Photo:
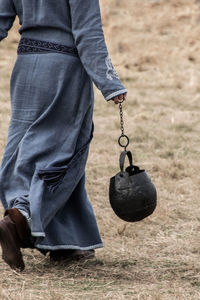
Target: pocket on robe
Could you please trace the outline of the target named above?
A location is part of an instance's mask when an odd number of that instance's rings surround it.
[[[87,150],[89,150],[89,145],[93,137],[94,125],[92,121],[92,128],[90,137],[88,141],[75,153],[71,159],[67,164],[60,167],[50,167],[38,170],[38,174],[39,178],[45,182],[51,192],[55,192],[59,186],[60,186],[64,179],[68,171],[76,165],[79,164],[79,169],[81,168],[81,164],[86,161],[87,157]]]

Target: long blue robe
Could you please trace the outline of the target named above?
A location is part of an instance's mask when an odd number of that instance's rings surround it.
[[[98,248],[103,246],[93,210],[89,200],[85,187],[86,174],[85,169],[89,151],[89,146],[93,136],[94,125],[93,120],[94,92],[93,83],[98,87],[107,102],[115,96],[127,92],[113,66],[108,52],[103,33],[99,0],[0,0],[0,40],[6,38],[17,14],[21,26],[19,30],[21,38],[34,39],[56,43],[77,48],[78,56],[68,55],[54,51],[49,51],[38,53],[19,53],[12,72],[10,82],[11,106],[11,117],[7,140],[0,170],[0,198],[5,210],[14,207],[18,208],[27,219],[34,242],[34,247],[41,250],[72,249],[91,249]]]

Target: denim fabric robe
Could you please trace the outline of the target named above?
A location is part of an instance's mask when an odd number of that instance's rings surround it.
[[[92,249],[102,247],[102,242],[94,213],[85,188],[86,175],[85,169],[94,128],[93,118],[94,96],[93,82],[97,87],[107,102],[115,96],[127,92],[113,66],[106,45],[102,25],[99,0],[0,0],[0,40],[6,38],[17,14],[21,25],[19,32],[22,38],[33,39],[52,42],[73,47],[78,50],[78,57],[50,51],[39,53],[20,53],[17,57],[10,79],[11,107],[11,117],[7,140],[0,170],[0,198],[5,210],[14,207],[18,208],[27,219],[34,242],[34,248],[47,250],[66,249]]]

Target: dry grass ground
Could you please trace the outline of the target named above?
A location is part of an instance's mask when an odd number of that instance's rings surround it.
[[[52,265],[47,258],[34,251],[25,250],[26,271],[19,274],[10,270],[1,260],[0,265],[0,299],[22,299],[26,300],[47,299],[64,300],[85,299],[98,300],[102,299],[167,300],[200,300],[200,207],[199,203],[200,169],[200,48],[200,4],[192,0],[101,0],[105,36],[113,63],[128,91],[127,101],[124,105],[125,129],[131,140],[129,149],[134,153],[135,162],[146,169],[155,182],[158,192],[158,208],[152,216],[141,222],[134,224],[126,224],[114,215],[109,205],[108,198],[109,178],[118,171],[118,159],[120,151],[117,140],[120,133],[118,107],[111,102],[107,104],[95,87],[95,111],[94,116],[95,130],[87,167],[87,186],[89,195],[95,211],[105,247],[97,252],[96,259],[77,264]],[[9,94],[9,78],[16,56],[16,50],[18,38],[16,24],[8,38],[0,44],[0,150],[2,155],[6,139],[10,111]]]

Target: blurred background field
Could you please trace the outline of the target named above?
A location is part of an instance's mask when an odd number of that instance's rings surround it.
[[[131,140],[129,148],[133,153],[135,163],[146,169],[151,176],[158,190],[158,205],[154,214],[143,221],[135,224],[125,223],[116,217],[110,207],[108,199],[109,178],[118,172],[118,159],[121,150],[116,142],[120,134],[118,106],[111,102],[107,103],[103,98],[100,91],[95,87],[94,138],[91,144],[87,168],[87,189],[96,214],[104,245],[103,249],[97,250],[95,259],[86,262],[59,265],[50,263],[48,258],[35,251],[24,250],[26,270],[19,274],[11,270],[0,260],[0,299],[53,299],[72,300],[76,299],[99,300],[103,299],[164,300],[200,300],[200,207],[199,203],[200,177],[200,136],[200,1],[189,0],[100,0],[105,38],[112,61],[122,81],[128,90],[127,100],[124,104],[125,131]],[[17,31],[19,26],[17,19],[7,39],[0,43],[0,153],[2,157],[10,116],[9,80],[16,57],[16,51],[19,35]]]

